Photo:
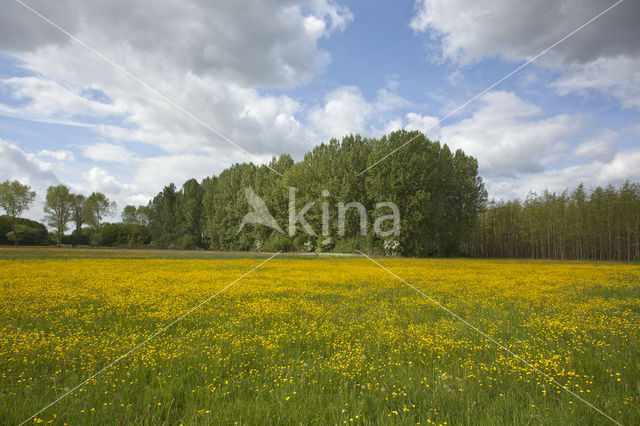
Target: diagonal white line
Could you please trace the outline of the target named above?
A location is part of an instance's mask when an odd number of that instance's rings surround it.
[[[259,163],[260,159],[199,118],[189,111],[138,77],[127,70],[123,67],[64,29],[54,22],[20,0],[14,0],[19,4],[55,28],[111,65],[131,78],[144,87],[157,95],[165,101],[215,134],[220,137],[251,157]],[[275,173],[281,176],[283,174],[274,169],[267,164],[266,166]]]
[[[476,332],[496,345],[521,362],[561,388],[599,413],[616,424],[622,426],[620,423],[590,403],[568,388],[557,381],[552,377],[542,371],[523,358],[506,347],[496,340],[473,325],[419,289],[400,277],[390,270],[385,267],[375,260],[359,250],[356,250],[362,255],[387,272],[417,292],[431,302],[451,315]]]
[[[541,52],[518,67],[508,74],[468,100],[441,118],[437,120],[437,122],[422,132],[424,134],[437,126],[446,119],[464,108],[492,89],[518,72],[552,49],[584,28],[623,2],[625,0],[618,0],[617,2],[604,10],[597,15],[574,30]],[[421,135],[418,134],[371,165],[359,173],[357,176],[361,175],[401,149]]]
[[[223,288],[200,303],[175,319],[171,322],[131,349],[127,352],[120,356],[97,372],[65,393],[61,396],[35,413],[18,425],[21,426],[52,406],[67,396],[117,363],[156,337],[164,332],[175,324],[183,319],[242,279],[269,261],[282,252],[283,251],[279,251],[227,285]]]

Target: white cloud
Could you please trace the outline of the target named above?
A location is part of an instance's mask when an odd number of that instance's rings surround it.
[[[419,130],[431,139],[439,139],[440,130],[439,123],[439,119],[434,116],[421,115],[413,112],[409,112],[406,116],[408,122],[405,128],[409,130]]]
[[[20,101],[19,106],[9,106],[5,104],[0,104],[0,113],[8,115],[31,119],[58,120],[67,120],[79,116],[105,117],[121,114],[125,111],[113,105],[91,100],[81,95],[82,87],[67,87],[61,83],[35,76],[15,77],[5,79],[0,82],[15,100]]]
[[[63,150],[53,151],[45,149],[37,151],[37,156],[48,157],[60,161],[73,162],[75,158],[73,153],[67,150]]]
[[[35,0],[30,5],[118,64],[202,121],[203,125],[77,43],[72,42],[17,3],[8,4],[0,18],[0,49],[10,51],[32,75],[9,78],[2,81],[7,94],[17,102],[0,104],[0,113],[33,120],[89,126],[105,139],[146,142],[172,154],[208,152],[221,155],[238,149],[215,132],[220,133],[258,158],[284,152],[301,155],[317,142],[314,134],[302,126],[297,116],[302,113],[301,104],[286,95],[262,95],[258,87],[289,87],[303,84],[326,67],[330,56],[318,46],[319,40],[345,28],[352,19],[350,10],[329,0],[269,0],[264,2],[186,1],[180,3],[144,0],[133,7],[122,0],[105,4],[63,0],[53,9],[45,2]],[[91,146],[86,153],[93,158],[100,154]]]
[[[102,142],[83,147],[83,155],[86,157],[95,161],[121,163],[129,163],[136,157],[134,153],[130,151],[123,146],[118,144]]]
[[[613,3],[604,3],[598,0],[534,0],[523,2],[516,2],[509,0],[489,1],[461,0],[417,0],[416,5],[416,14],[411,23],[412,28],[418,32],[426,32],[440,42],[442,57],[461,65],[489,57],[500,57],[506,60],[520,62],[537,55],[591,19]],[[620,100],[623,106],[640,108],[639,73],[640,59],[640,26],[636,23],[640,12],[640,2],[623,2],[535,61],[538,65],[561,70],[563,75],[555,84],[560,93],[578,92],[593,89]]]
[[[619,136],[616,132],[609,129],[605,129],[600,132],[585,139],[579,145],[574,151],[575,155],[579,156],[588,160],[607,162],[613,159],[617,152],[617,141]]]
[[[640,161],[640,149],[636,148],[618,152],[610,161],[604,162],[596,160],[582,164],[549,169],[539,173],[522,175],[516,178],[507,180],[493,179],[488,179],[487,184],[488,191],[491,197],[504,200],[516,198],[524,199],[530,190],[539,194],[546,190],[559,193],[566,189],[573,190],[579,183],[583,183],[589,188],[611,184],[618,185],[624,183],[627,179],[631,181],[640,181],[640,171],[637,166]]]
[[[112,176],[106,171],[98,167],[93,167],[87,172],[83,176],[87,185],[85,187],[88,192],[103,192],[109,194],[116,194],[120,193],[125,185],[118,182],[114,176]]]
[[[576,63],[565,67],[563,76],[556,81],[553,85],[560,94],[564,95],[574,92],[588,95],[590,91],[599,91],[619,100],[624,108],[635,108],[640,109],[640,57],[618,56],[616,57],[602,57],[587,63]]]
[[[335,31],[342,30],[352,18],[351,11],[328,0],[266,0],[259,2],[240,0],[231,2],[187,0],[177,3],[165,0],[140,0],[134,6],[123,0],[100,3],[67,0],[58,2],[53,9],[47,1],[35,0],[28,4],[98,50],[129,66],[128,54],[140,55],[142,60],[152,57],[161,58],[175,72],[192,72],[199,76],[212,75],[249,85],[274,86],[286,86],[298,84],[307,80],[326,66],[329,60],[328,54],[318,47],[319,40]],[[37,51],[46,45],[55,45],[66,49],[71,47],[66,37],[17,3],[5,4],[0,20],[0,48],[16,52]]]
[[[400,130],[404,128],[403,121],[401,117],[397,117],[387,122],[382,132],[378,132],[381,134],[388,134],[395,131]]]
[[[14,143],[0,139],[0,163],[4,165],[0,170],[0,181],[17,179],[26,184],[43,186],[49,184],[56,184],[60,181],[51,170],[49,165],[38,160],[36,156],[31,153],[23,151],[19,146]]]
[[[538,173],[548,167],[558,163],[562,154],[568,150],[568,140],[576,135],[581,127],[581,117],[563,114],[547,118],[542,117],[540,108],[517,97],[513,92],[489,92],[478,100],[483,104],[471,117],[454,124],[441,128],[442,140],[452,147],[463,149],[467,154],[475,156],[478,160],[481,175],[488,177],[514,177],[522,173]]]
[[[401,117],[397,117],[391,120],[386,123],[382,132],[377,132],[380,134],[387,134],[394,131],[404,129],[409,131],[418,130],[425,134],[430,140],[438,140],[440,137],[440,129],[437,117],[419,114],[414,112],[410,112],[405,115],[404,119]]]
[[[397,80],[391,79],[386,85],[377,91],[375,99],[370,101],[365,98],[357,86],[341,86],[329,92],[325,97],[323,105],[311,109],[308,114],[308,120],[316,134],[322,135],[328,138],[340,138],[348,134],[359,134],[365,136],[380,136],[385,133],[402,128],[402,119],[398,118],[390,122],[385,117],[386,113],[409,108],[415,105],[397,93]],[[383,132],[373,126],[375,121],[386,122]]]
[[[364,133],[367,120],[373,109],[364,97],[358,88],[354,86],[343,86],[328,93],[326,97],[324,106],[313,109],[309,115],[309,120],[319,133],[323,134],[330,138],[333,137],[340,138],[348,134]]]

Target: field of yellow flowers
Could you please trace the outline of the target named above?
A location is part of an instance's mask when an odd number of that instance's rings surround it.
[[[257,265],[267,258],[148,252],[122,251],[0,249],[0,424],[38,423],[73,424],[444,424],[614,424],[607,416],[623,424],[640,424],[640,266],[620,263],[439,259],[376,259],[384,266],[536,367],[531,368],[366,258],[275,257],[79,388],[74,387]],[[30,419],[34,414],[71,390],[70,394]],[[584,400],[561,388],[553,380],[570,390]]]

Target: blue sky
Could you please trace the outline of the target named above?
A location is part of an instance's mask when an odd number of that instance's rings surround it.
[[[9,2],[0,22],[0,180],[18,179],[34,187],[40,196],[27,216],[41,220],[43,196],[48,185],[64,183],[77,192],[103,191],[122,208],[127,204],[144,204],[167,183],[210,176],[239,161],[267,162],[272,155],[287,152],[298,158],[318,143],[353,132],[374,137],[402,128],[426,131],[428,136],[475,156],[491,197],[506,199],[525,196],[528,191],[561,191],[583,182],[588,186],[624,183],[625,179],[640,181],[640,53],[639,6],[630,0],[620,3],[597,20],[445,121],[438,120],[613,4],[604,0],[535,0],[525,3],[511,1],[425,0],[399,2],[306,0],[235,2],[189,0],[178,4],[166,1],[112,2],[98,5],[72,0],[53,3],[42,0],[29,0],[27,5],[96,50],[92,52],[19,4]],[[172,101],[172,105],[100,57],[105,56]],[[179,109],[176,104],[247,151],[240,150]]]

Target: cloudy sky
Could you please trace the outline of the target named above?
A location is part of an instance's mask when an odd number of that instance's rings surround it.
[[[157,0],[88,2],[77,0],[4,0],[0,17],[0,180],[18,179],[38,190],[39,198],[27,216],[41,220],[43,196],[47,186],[64,182],[77,192],[103,191],[120,205],[145,203],[167,183],[214,175],[237,161],[267,162],[273,155],[288,152],[298,159],[315,144],[353,132],[375,137],[400,128],[423,130],[432,138],[476,156],[490,195],[497,198],[523,197],[528,191],[559,190],[582,183],[592,186],[640,179],[640,2],[627,0],[439,124],[439,120],[613,4],[616,0],[425,0],[414,1],[246,0]]]

